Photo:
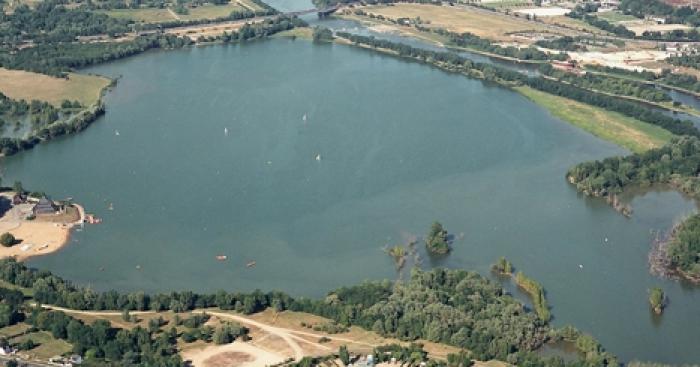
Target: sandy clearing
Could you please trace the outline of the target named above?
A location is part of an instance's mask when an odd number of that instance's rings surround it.
[[[70,231],[68,227],[59,224],[44,222],[24,222],[20,224],[14,223],[0,223],[0,233],[8,232],[14,235],[20,243],[10,247],[0,247],[0,258],[15,257],[20,261],[36,256],[45,255],[59,250],[68,243],[70,235]]]
[[[279,363],[284,361],[285,357],[267,351],[245,342],[236,341],[230,344],[208,346],[202,349],[194,349],[183,352],[182,355],[184,361],[190,360],[193,367],[230,367],[267,366]]]
[[[513,11],[516,13],[533,16],[542,17],[555,16],[559,16],[566,15],[572,11],[569,9],[557,7],[553,7],[551,8],[532,8],[520,9]]]

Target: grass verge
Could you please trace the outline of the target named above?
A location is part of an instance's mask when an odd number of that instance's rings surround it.
[[[529,99],[545,108],[553,115],[594,135],[599,138],[616,144],[634,152],[641,152],[664,145],[672,138],[673,134],[666,130],[661,128],[618,113],[609,111],[565,98],[538,91],[528,87],[516,87],[515,89]]]

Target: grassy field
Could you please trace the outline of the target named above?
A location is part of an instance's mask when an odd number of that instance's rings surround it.
[[[596,16],[601,19],[603,19],[609,22],[614,23],[624,21],[631,21],[639,19],[631,15],[626,15],[620,12],[616,11],[607,11],[609,12],[596,13]]]
[[[555,96],[526,87],[519,87],[515,89],[531,100],[549,110],[553,115],[602,139],[619,145],[634,152],[642,152],[662,145],[669,141],[673,135],[668,131],[656,126],[642,122],[615,112],[608,111],[561,97]]]
[[[469,32],[488,39],[507,41],[514,41],[507,33],[530,31],[543,32],[548,30],[544,25],[496,13],[476,9],[418,4],[406,4],[402,3],[391,6],[372,6],[364,8],[366,12],[394,19],[404,17],[413,18],[420,17],[424,22],[428,21],[431,24],[422,24],[426,26],[432,26],[460,33]]]
[[[211,19],[228,16],[233,11],[244,11],[248,9],[234,1],[225,5],[205,5],[188,9],[189,14],[178,14],[167,8],[162,9],[156,8],[128,9],[117,9],[106,11],[103,13],[115,18],[132,20],[137,22],[154,23],[182,20],[190,20]],[[243,2],[249,7],[259,8],[249,2]]]
[[[53,338],[49,332],[43,331],[31,333],[10,340],[11,343],[20,343],[26,339],[30,339],[38,345],[38,346],[28,351],[22,351],[17,354],[23,356],[27,356],[32,359],[47,360],[52,357],[64,354],[69,352],[72,350],[72,346],[67,342]]]
[[[116,9],[103,12],[113,18],[132,20],[138,22],[153,23],[177,20],[173,14],[168,9],[148,8],[142,9]]]
[[[530,2],[522,0],[499,0],[495,1],[481,2],[481,5],[492,8],[497,9],[506,9],[524,7],[531,6]]]
[[[110,80],[103,77],[70,73],[68,79],[58,78],[36,73],[0,68],[0,92],[13,99],[39,100],[58,105],[65,99],[78,101],[85,105],[91,105],[99,99],[102,89],[110,84]]]

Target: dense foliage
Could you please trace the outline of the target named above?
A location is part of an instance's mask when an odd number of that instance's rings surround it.
[[[441,52],[416,48],[403,44],[377,38],[357,35],[337,31],[336,36],[340,37],[360,46],[386,50],[401,56],[432,64],[449,71],[463,73],[473,77],[496,82],[506,85],[524,85],[541,91],[571,99],[608,110],[617,112],[663,128],[677,135],[690,135],[700,137],[700,132],[690,121],[675,119],[634,102],[611,97],[606,95],[583,89],[573,85],[541,77],[531,77],[513,70],[486,63],[478,63],[450,52]]]
[[[639,81],[605,76],[592,73],[587,73],[583,75],[579,75],[554,69],[551,65],[547,64],[540,67],[540,71],[544,74],[581,88],[586,89],[609,93],[617,95],[633,97],[653,102],[666,102],[672,100],[670,96],[665,92],[656,88],[652,85]]]
[[[624,13],[633,15],[639,18],[643,18],[650,15],[660,16],[665,18],[667,23],[686,23],[695,26],[700,26],[700,16],[696,10],[688,6],[674,7],[660,0],[621,0],[619,7]]]
[[[700,54],[685,54],[676,56],[672,56],[667,59],[667,61],[674,65],[681,66],[689,67],[693,68],[700,69]]]
[[[685,276],[696,280],[700,279],[700,215],[695,214],[691,216],[678,227],[675,232],[673,238],[669,244],[668,252],[672,265],[685,274]]]
[[[86,36],[99,34],[112,35],[122,34],[129,31],[127,21],[111,18],[106,15],[80,9],[69,9],[58,0],[45,0],[37,3],[34,9],[22,4],[15,8],[13,12],[9,14],[0,15],[0,39],[3,45],[10,45],[15,46],[30,40],[35,43],[56,42],[73,42],[77,36]]]
[[[577,39],[573,37],[569,36],[565,36],[549,40],[540,40],[534,43],[536,45],[545,48],[566,51],[578,51],[585,48],[579,44]]]

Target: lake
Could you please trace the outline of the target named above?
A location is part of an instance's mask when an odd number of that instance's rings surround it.
[[[487,276],[490,264],[502,255],[546,287],[556,325],[572,324],[595,335],[610,350],[625,360],[636,359],[679,363],[700,361],[699,291],[676,282],[649,276],[646,261],[653,230],[664,230],[696,207],[676,192],[649,192],[633,200],[634,216],[628,220],[600,200],[582,198],[564,178],[565,170],[576,163],[626,152],[561,121],[517,93],[419,64],[340,45],[317,45],[301,40],[276,39],[242,45],[220,45],[146,54],[92,68],[86,71],[120,78],[118,85],[106,98],[107,114],[84,132],[2,160],[6,183],[19,178],[29,189],[46,190],[56,199],[72,197],[105,221],[73,234],[72,243],[59,253],[30,261],[30,265],[49,269],[80,284],[99,289],[162,291],[188,288],[196,291],[278,289],[296,295],[321,296],[331,289],[369,279],[395,279],[400,276],[382,248],[424,235],[436,219],[458,237],[452,254],[442,260],[423,256],[422,267],[443,266],[476,270]],[[662,318],[652,317],[647,301],[647,288],[661,284],[672,301]],[[215,261],[216,255],[228,255],[228,261]]]

